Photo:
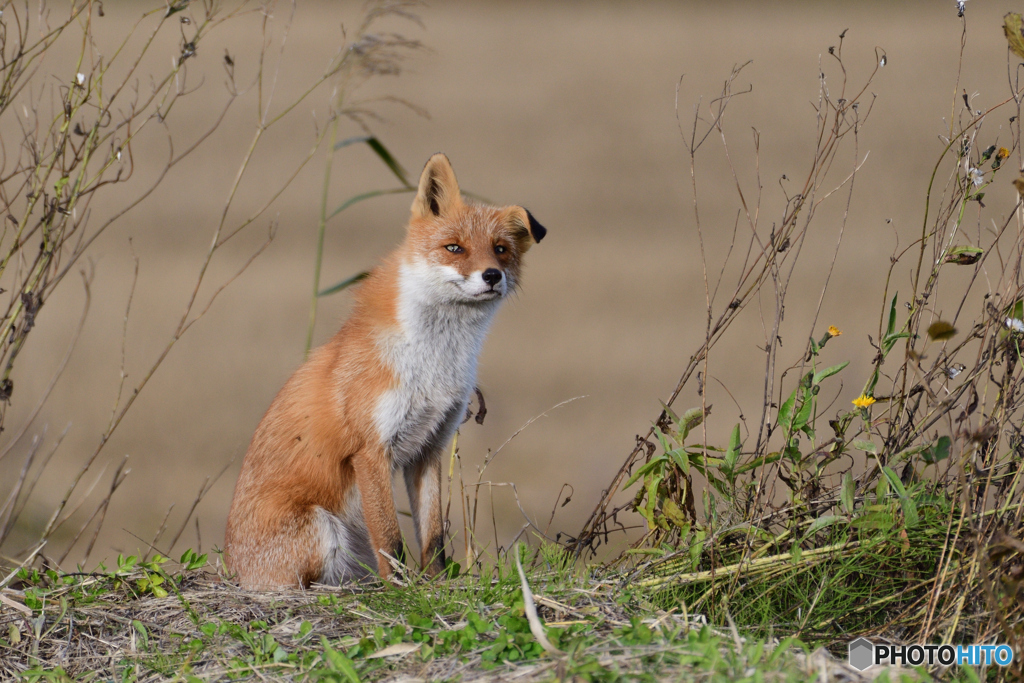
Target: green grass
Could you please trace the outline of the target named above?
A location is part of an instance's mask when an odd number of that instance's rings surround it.
[[[691,546],[680,552],[666,552],[662,558],[640,566],[636,573],[636,585],[651,592],[651,602],[665,608],[681,605],[707,613],[714,624],[723,622],[725,613],[761,637],[779,633],[798,637],[815,647],[864,634],[870,635],[882,628],[889,632],[921,621],[938,578],[936,571],[942,557],[951,505],[947,497],[929,493],[920,485],[909,493],[920,511],[918,523],[909,528],[896,525],[899,503],[891,500],[887,528],[857,528],[844,521],[801,539],[803,544],[791,541],[761,547],[772,552],[753,557],[744,551],[743,529],[723,534],[715,545],[717,571],[692,571]],[[957,553],[950,565],[957,568],[964,559]],[[970,640],[972,633],[962,632],[961,639]]]
[[[33,681],[263,680],[356,681],[382,680],[401,675],[424,680],[471,680],[484,679],[617,681],[621,680],[796,681],[820,680],[823,666],[831,677],[841,671],[847,680],[860,680],[853,670],[794,639],[744,638],[738,630],[710,626],[698,615],[660,609],[644,589],[622,584],[622,576],[600,568],[579,569],[566,562],[559,548],[549,547],[536,554],[528,577],[550,640],[563,654],[547,655],[531,633],[524,611],[522,587],[514,568],[499,563],[490,574],[427,582],[411,576],[404,586],[374,584],[355,588],[249,593],[234,588],[190,551],[174,572],[164,557],[141,564],[133,558],[121,558],[115,570],[65,575],[34,570],[20,572],[18,591],[5,593],[32,613],[0,609],[0,678]],[[926,674],[899,674],[890,680],[929,680]]]

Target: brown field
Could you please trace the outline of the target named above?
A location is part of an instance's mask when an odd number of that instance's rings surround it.
[[[484,481],[515,482],[524,510],[544,528],[563,483],[575,487],[571,503],[559,509],[549,532],[576,532],[636,439],[650,424],[705,332],[704,282],[690,191],[689,162],[675,114],[676,82],[684,126],[698,97],[714,98],[733,65],[752,60],[736,83],[753,91],[732,102],[727,127],[730,152],[746,197],[756,196],[758,168],[762,187],[760,230],[766,236],[783,206],[780,177],[805,175],[812,149],[820,62],[833,89],[841,75],[826,51],[848,29],[842,52],[853,85],[869,75],[880,45],[889,59],[869,89],[878,96],[859,141],[859,157],[869,154],[855,185],[848,224],[814,334],[834,324],[845,333],[828,348],[827,363],[851,359],[838,400],[848,404],[867,377],[889,255],[920,231],[924,191],[952,109],[961,28],[953,2],[889,2],[439,3],[421,11],[425,27],[394,25],[427,46],[399,77],[373,81],[361,95],[398,95],[431,113],[427,120],[396,104],[378,103],[373,129],[413,172],[436,150],[449,154],[463,188],[500,202],[525,204],[549,229],[549,238],[529,254],[523,290],[500,313],[481,358],[479,380],[489,411],[483,427],[468,422],[459,439],[466,478],[476,481],[476,467],[530,419],[549,411],[507,444],[485,473]],[[203,550],[220,545],[235,477],[252,431],[279,387],[302,360],[323,168],[322,152],[260,222],[215,260],[206,295],[240,267],[277,221],[277,238],[175,347],[84,481],[100,483],[67,527],[74,530],[94,508],[118,461],[128,453],[131,473],[112,503],[93,561],[144,547],[173,503],[169,526],[175,532],[204,479],[228,468],[197,509]],[[68,423],[71,428],[30,503],[19,534],[2,551],[14,556],[38,531],[110,419],[118,388],[123,319],[135,250],[140,276],[127,329],[127,386],[140,379],[166,344],[186,301],[256,121],[254,89],[236,102],[220,131],[148,200],[112,227],[93,247],[92,308],[82,337],[56,390],[26,436],[0,464],[0,500],[37,434],[48,450]],[[750,307],[712,355],[707,401],[715,406],[709,435],[722,441],[739,413],[756,429],[764,374],[762,318],[774,315],[766,298],[760,311]],[[188,72],[198,89],[167,122],[179,146],[210,124],[224,102],[222,58],[225,47],[235,56],[239,83],[250,79],[260,38],[255,15],[211,33]],[[4,434],[15,433],[41,396],[65,350],[85,298],[78,283],[70,278],[46,304],[14,374],[15,390]],[[365,201],[329,223],[323,281],[328,285],[371,265],[401,238],[409,196]],[[257,151],[231,216],[243,218],[294,169],[325,121],[326,93],[312,95]],[[836,242],[846,195],[839,193],[822,207],[793,285],[782,333],[787,364],[802,354]],[[1000,17],[1016,4],[970,2],[962,82],[978,109],[996,104],[1009,93]],[[299,3],[278,80],[281,103],[325,63],[353,9],[337,10],[334,4]],[[700,208],[712,281],[731,241],[740,205],[717,137],[698,156]],[[331,202],[394,182],[367,149],[352,147],[338,153],[330,190]],[[493,488],[498,541],[506,544],[524,525],[510,488]],[[344,293],[323,299],[315,339],[327,340],[346,315],[352,296]],[[140,184],[167,154],[162,132],[142,140],[135,151]],[[116,38],[141,12],[133,3],[108,2],[102,31]],[[1009,177],[993,188],[985,225],[1013,200]],[[128,190],[93,205],[96,222],[125,204]],[[39,77],[65,72],[68,55],[52,54]],[[852,147],[831,173],[837,185],[855,165]],[[17,145],[18,129],[11,121],[0,123],[5,146]],[[676,407],[685,409],[699,402],[695,386],[686,388]],[[191,524],[172,554],[199,543]],[[483,542],[494,543],[489,519],[479,525]],[[455,499],[452,528],[461,535],[461,508]],[[901,268],[893,286],[907,290],[907,268]],[[759,163],[755,163],[752,127],[760,133]],[[738,244],[747,244],[740,220]]]

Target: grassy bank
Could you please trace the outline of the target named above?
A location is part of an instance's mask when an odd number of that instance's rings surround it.
[[[702,615],[660,608],[646,588],[633,586],[622,574],[600,569],[580,569],[565,561],[560,549],[547,547],[527,563],[526,576],[550,645],[559,651],[547,653],[532,633],[524,608],[522,584],[514,566],[497,567],[488,577],[468,576],[428,583],[410,576],[403,586],[370,585],[352,591],[324,588],[266,593],[243,592],[231,586],[200,558],[186,555],[184,567],[160,558],[143,564],[124,558],[119,568],[98,573],[62,575],[34,570],[20,572],[17,590],[3,592],[7,607],[0,609],[0,678],[35,681],[360,680],[666,680],[767,681],[868,680],[821,648],[813,652],[799,640],[744,636],[738,629],[710,627]],[[891,672],[888,680],[928,680],[926,675]]]

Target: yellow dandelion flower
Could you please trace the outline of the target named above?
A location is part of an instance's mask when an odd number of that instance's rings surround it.
[[[877,402],[874,397],[862,394],[857,398],[852,401],[853,405],[859,408],[866,408]]]
[[[1010,155],[1010,151],[1004,147],[1000,147],[996,154],[996,158],[1001,161],[1006,158]]]
[[[836,337],[841,335],[843,332],[834,326],[829,326],[828,330],[828,334],[832,337]]]

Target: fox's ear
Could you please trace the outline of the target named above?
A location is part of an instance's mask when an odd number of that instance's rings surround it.
[[[525,252],[535,243],[540,242],[546,235],[547,229],[537,221],[529,211],[521,207],[515,206],[508,209],[508,219],[517,231],[520,251]]]
[[[443,153],[437,153],[430,157],[424,168],[419,181],[418,191],[412,205],[412,219],[430,218],[447,215],[461,200],[459,187],[454,172],[448,159]]]

